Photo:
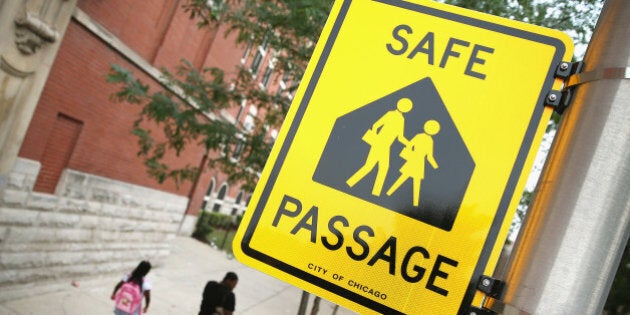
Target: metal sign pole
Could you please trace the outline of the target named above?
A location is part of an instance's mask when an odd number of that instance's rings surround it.
[[[575,100],[564,115],[540,181],[527,219],[506,270],[506,275],[495,275],[506,282],[505,295],[501,306],[493,305],[492,310],[500,310],[504,314],[601,314],[630,231],[630,79],[630,0],[608,0],[605,4],[584,60],[586,68],[580,76],[591,78],[576,88]]]

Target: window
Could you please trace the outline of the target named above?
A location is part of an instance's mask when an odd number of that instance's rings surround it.
[[[261,84],[263,89],[266,89],[269,83],[270,78],[273,71],[273,69],[270,64],[266,69],[261,80]]]
[[[256,53],[254,57],[250,66],[250,72],[254,75],[256,75],[258,71],[262,60],[264,56],[263,55],[260,51],[260,48]]]
[[[274,96],[273,107],[277,109],[279,105],[278,104],[278,103],[283,102],[282,96],[284,93],[284,86],[282,86],[282,82],[280,82],[280,85],[276,91],[276,95]]]
[[[276,98],[278,98],[278,99],[282,97],[282,95],[284,92],[284,88],[281,86],[277,89],[276,94]]]
[[[203,199],[203,204],[202,202],[201,208],[203,211],[207,210],[207,208],[211,200],[213,191],[214,189],[215,182],[214,177],[211,181],[207,191]]]
[[[241,63],[245,63],[250,54],[252,46],[252,41],[250,40],[247,45],[245,50],[241,59]]]
[[[227,184],[223,184],[220,188],[215,201],[214,205],[212,209],[212,212],[219,212],[223,204],[223,201],[226,195],[227,191]]]
[[[276,129],[272,129],[274,130],[271,130],[270,135],[270,142],[271,144],[275,143],[276,140],[278,135],[278,131]]]
[[[224,11],[225,5],[225,0],[206,0],[206,5],[210,10],[210,17],[213,19],[219,20],[221,17],[222,12]]]
[[[224,2],[224,0],[207,0],[206,2],[206,6],[210,8],[213,11],[219,10],[223,8]]]
[[[261,63],[266,55],[267,54],[268,42],[268,38],[266,35],[261,44],[258,48],[250,66],[250,72],[255,76],[256,76],[259,70]]]
[[[238,161],[240,158],[241,154],[243,151],[244,145],[242,141],[241,140],[237,140],[236,145],[235,143],[234,149],[231,156],[232,159]]]
[[[240,191],[235,201],[234,206],[232,209],[231,215],[236,215],[240,206],[241,201],[243,196],[243,191]]]
[[[249,110],[244,122],[243,126],[245,130],[245,131],[250,132],[254,130],[255,126],[255,119],[257,115],[257,108],[253,105],[249,107]]]
[[[247,100],[245,99],[244,98],[241,102],[239,110],[235,119],[235,123],[237,124],[237,127],[239,122],[240,122],[242,114],[247,104]]]
[[[282,83],[286,84],[285,85],[285,87],[288,82],[289,82],[290,78],[290,74],[287,70],[287,72],[284,72],[282,79]]]
[[[266,51],[268,47],[269,43],[269,35],[265,35],[262,42],[260,46],[260,49],[262,49],[262,51]]]

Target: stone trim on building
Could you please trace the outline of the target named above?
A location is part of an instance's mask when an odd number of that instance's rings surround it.
[[[0,278],[0,300],[9,298],[17,288],[29,286],[36,282],[75,278],[89,275],[127,272],[129,265],[146,258],[156,266],[170,253],[169,242],[177,235],[189,198],[73,170],[65,169],[55,194],[38,193],[32,190],[40,166],[39,162],[19,157],[9,178],[7,187],[0,192]]]

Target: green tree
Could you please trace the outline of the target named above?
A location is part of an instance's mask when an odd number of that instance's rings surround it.
[[[280,126],[291,102],[285,95],[259,89],[249,70],[243,66],[238,66],[234,80],[225,80],[225,72],[234,70],[215,67],[198,70],[190,62],[183,60],[173,73],[163,68],[164,83],[170,88],[151,92],[149,86],[135,78],[129,70],[113,65],[108,76],[108,82],[122,85],[119,91],[112,95],[112,100],[141,105],[143,110],[133,126],[133,134],[137,136],[139,143],[138,155],[143,158],[149,174],[161,182],[171,178],[177,183],[195,178],[200,171],[196,166],[174,167],[165,163],[164,158],[169,151],[179,156],[189,146],[202,146],[208,155],[208,167],[219,169],[228,176],[231,183],[240,182],[244,190],[252,191],[257,181],[257,175],[262,169],[270,152],[272,143],[267,135],[267,128]],[[237,45],[256,47],[264,43],[276,56],[274,76],[283,76],[285,82],[292,82],[285,93],[293,93],[302,76],[332,5],[332,0],[240,1],[230,1],[219,7],[209,5],[207,0],[187,0],[182,8],[197,20],[199,27],[216,27],[220,24],[227,26],[227,33],[236,33]],[[260,112],[267,113],[262,117],[256,117],[255,130],[249,131],[221,118],[220,111],[231,106],[238,106],[243,99],[256,104]],[[153,134],[146,121],[158,125],[163,132],[162,138]],[[239,159],[232,159],[237,153]]]

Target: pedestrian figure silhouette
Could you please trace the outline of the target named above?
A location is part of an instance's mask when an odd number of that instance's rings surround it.
[[[407,179],[411,178],[413,181],[413,203],[416,208],[419,204],[419,200],[421,187],[421,183],[425,175],[425,160],[429,162],[435,170],[439,167],[433,156],[434,145],[432,136],[436,135],[440,130],[440,124],[435,120],[429,120],[424,125],[424,133],[419,133],[410,140],[408,145],[401,151],[400,156],[407,161],[401,167],[399,171],[401,174],[395,182],[386,193],[389,196],[393,194]]]
[[[346,182],[348,186],[352,187],[369,173],[375,167],[377,167],[377,174],[373,186],[372,195],[376,196],[380,196],[389,169],[390,153],[391,146],[396,139],[404,145],[408,145],[409,141],[404,136],[404,129],[405,123],[403,113],[407,113],[412,109],[413,105],[412,101],[408,98],[400,98],[397,103],[397,109],[389,111],[375,122],[370,129],[367,130],[362,139],[371,146],[369,153],[363,166],[352,175]]]

